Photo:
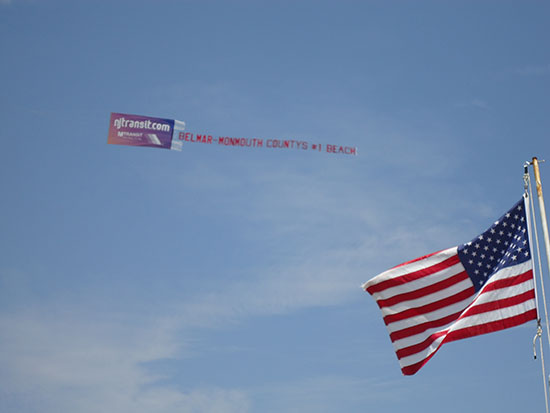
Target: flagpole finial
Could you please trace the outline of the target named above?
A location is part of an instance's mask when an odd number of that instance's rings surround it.
[[[535,178],[537,193],[540,199],[541,196],[542,198],[542,186],[539,168],[539,161],[536,157],[532,157],[532,162]]]

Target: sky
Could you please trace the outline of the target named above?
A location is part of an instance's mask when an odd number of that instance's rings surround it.
[[[523,164],[534,156],[550,159],[550,48],[549,1],[350,1],[0,0],[0,140],[0,411],[5,412],[160,412],[384,412],[545,411],[541,365],[533,359],[534,321],[513,329],[447,344],[413,377],[403,377],[376,302],[360,287],[366,280],[402,262],[471,240],[511,207],[523,194]],[[111,111],[182,120],[190,132],[233,137],[298,140],[358,148],[357,156],[302,150],[233,147],[185,142],[181,152],[106,144]],[[542,180],[550,185],[549,164],[541,163]]]

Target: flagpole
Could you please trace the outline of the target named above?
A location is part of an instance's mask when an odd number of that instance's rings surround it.
[[[533,156],[532,162],[535,178],[537,193],[538,200],[539,204],[539,209],[544,239],[548,268],[550,274],[550,240],[547,221],[544,201],[540,174],[539,167],[539,162],[537,158]]]
[[[532,248],[536,248],[540,281],[541,285],[544,308],[545,319],[547,327],[549,326],[548,313],[545,291],[543,273],[540,254],[539,242],[534,205],[532,201],[528,203],[530,207],[530,214],[527,215],[528,225],[529,229],[533,228],[535,236],[536,245],[533,245],[531,237],[529,235],[529,242]],[[548,396],[548,385],[550,384],[547,380],[545,369],[545,364],[542,338],[542,331],[540,314],[538,310],[538,301],[536,283],[535,284],[535,293],[537,312],[537,330],[533,340],[533,346],[534,358],[537,359],[536,348],[536,340],[539,339],[540,351],[540,355],[543,383],[545,401],[546,413],[549,413]],[[524,175],[525,193],[528,199],[532,199],[532,190],[530,177],[528,171],[528,165],[533,165],[533,162],[526,162],[524,166]],[[550,345],[550,332],[548,328],[546,330],[548,342]],[[536,274],[534,261],[533,263],[533,274]],[[538,162],[537,164],[537,174],[538,172]],[[534,260],[533,255],[530,257]],[[532,221],[529,216],[531,214]]]

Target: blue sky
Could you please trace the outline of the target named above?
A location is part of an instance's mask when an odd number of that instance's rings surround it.
[[[531,356],[535,323],[498,333],[448,344],[415,376],[403,378],[376,304],[359,286],[369,278],[403,261],[470,240],[515,203],[523,193],[522,164],[533,156],[549,158],[550,3],[542,1],[117,1],[0,0],[1,95],[0,100],[1,175],[0,264],[0,410],[7,412],[331,412],[338,411],[435,412],[543,410],[544,404],[540,367]],[[326,144],[356,146],[360,153],[354,157],[306,151],[252,149],[186,144],[181,152],[106,145],[111,111],[183,120],[189,131],[220,136],[294,138]],[[550,182],[547,164],[542,165],[542,179]]]

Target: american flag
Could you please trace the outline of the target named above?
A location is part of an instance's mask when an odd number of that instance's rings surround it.
[[[438,350],[444,343],[509,328],[537,318],[536,304],[528,233],[527,214],[528,198],[524,197],[488,229],[470,242],[416,259],[400,265],[380,274],[364,284],[363,288],[373,296],[380,308],[404,376],[415,374]]]

